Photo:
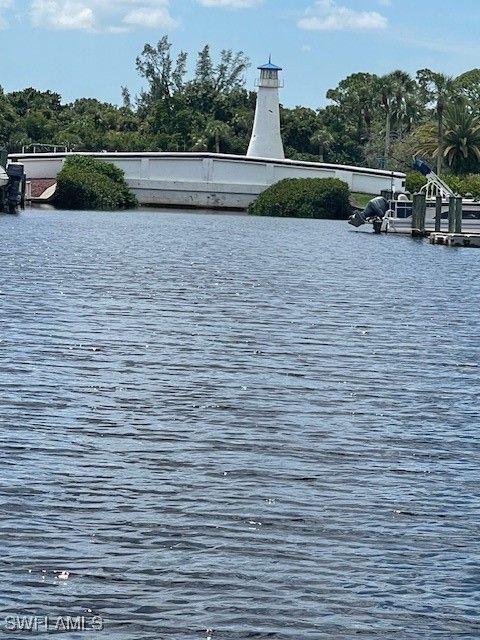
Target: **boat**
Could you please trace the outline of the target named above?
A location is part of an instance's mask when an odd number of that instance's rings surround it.
[[[399,192],[381,195],[369,201],[363,212],[357,212],[347,221],[355,227],[370,223],[375,233],[412,233],[413,200],[407,193]],[[427,182],[420,190],[426,197],[425,231],[430,232],[435,230],[435,217],[437,201],[437,197],[441,197],[442,207],[441,218],[442,230],[447,230],[449,205],[450,198],[457,195],[431,168],[424,160],[415,159],[413,167],[427,178]],[[462,197],[462,231],[471,233],[480,231],[480,201],[472,197]]]
[[[25,202],[25,197],[26,179],[23,165],[19,163],[15,165],[7,165],[5,168],[6,156],[0,159],[0,212],[14,214],[18,212],[19,208],[24,208]]]

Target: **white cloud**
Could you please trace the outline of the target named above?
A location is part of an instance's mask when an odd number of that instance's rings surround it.
[[[134,27],[146,27],[172,29],[176,27],[178,23],[170,13],[170,0],[32,0],[30,8],[30,14],[32,22],[35,26],[61,30],[69,30],[106,31],[119,33]]]
[[[148,27],[159,27],[169,29],[175,28],[178,24],[176,20],[170,15],[168,5],[166,4],[157,8],[152,6],[148,7],[140,7],[127,13],[123,19],[124,24]]]
[[[299,20],[297,24],[301,29],[322,31],[335,30],[361,30],[382,29],[387,27],[388,22],[386,17],[374,11],[358,11],[337,4],[332,0],[318,0],[315,4],[306,11],[305,17]]]
[[[0,0],[0,29],[6,28],[8,25],[7,21],[3,15],[2,15],[4,10],[8,8],[13,4],[12,0]]]
[[[35,26],[46,27],[69,30],[75,29],[92,30],[94,26],[94,14],[92,8],[81,2],[69,0],[34,0],[31,7],[31,15],[32,21]]]
[[[260,4],[264,0],[197,0],[200,4],[206,7],[236,8],[251,8]]]

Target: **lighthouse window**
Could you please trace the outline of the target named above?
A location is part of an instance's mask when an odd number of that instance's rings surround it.
[[[274,80],[277,78],[276,73],[276,71],[272,70],[262,69],[261,72],[261,78],[263,79],[267,79]]]

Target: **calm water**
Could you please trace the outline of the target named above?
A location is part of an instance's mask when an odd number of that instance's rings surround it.
[[[6,616],[73,616],[102,616],[106,631],[73,631],[67,638],[243,640],[249,638],[284,640],[347,638],[479,638],[480,541],[479,532],[480,251],[447,249],[400,237],[380,237],[354,232],[344,223],[161,212],[102,214],[28,211],[18,217],[1,216],[0,309],[0,486],[1,586],[0,637],[33,637],[25,631],[8,634]]]

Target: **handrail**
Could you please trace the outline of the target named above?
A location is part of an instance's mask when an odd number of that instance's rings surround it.
[[[58,153],[66,153],[70,150],[67,145],[61,144],[56,145],[40,143],[32,143],[28,145],[22,146],[22,153],[31,153],[35,154],[40,153],[51,153],[49,152]],[[31,151],[27,150],[31,149]]]
[[[414,164],[414,168],[424,175],[427,181],[427,183],[420,189],[420,193],[424,193],[427,199],[435,198],[437,195],[441,195],[445,199],[455,194],[445,181],[441,179],[438,175],[434,173],[430,166],[425,162],[421,160],[415,159]]]

